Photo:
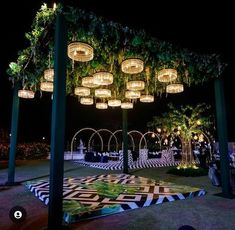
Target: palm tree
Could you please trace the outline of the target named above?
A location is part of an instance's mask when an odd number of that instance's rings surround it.
[[[180,137],[182,144],[182,162],[186,164],[192,164],[193,158],[191,140],[195,135],[200,135],[210,128],[213,122],[211,120],[211,116],[208,116],[208,109],[211,107],[202,102],[195,107],[190,105],[182,106],[178,109],[171,104],[168,105],[169,109],[169,113],[165,113],[161,116],[154,116],[152,121],[148,123],[148,127],[151,127],[157,129],[161,128],[165,131],[166,135],[177,135]]]

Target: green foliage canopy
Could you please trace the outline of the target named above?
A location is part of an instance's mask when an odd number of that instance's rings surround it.
[[[80,84],[82,78],[101,70],[111,71],[114,75],[114,82],[111,89],[119,95],[124,91],[126,80],[131,77],[121,72],[120,64],[123,60],[130,57],[141,58],[144,62],[145,66],[150,68],[149,85],[149,93],[162,94],[165,90],[165,84],[156,81],[155,73],[163,68],[175,68],[179,76],[179,81],[185,85],[198,84],[220,76],[225,68],[226,64],[221,61],[218,55],[214,54],[208,55],[199,55],[188,50],[188,49],[176,47],[167,42],[161,41],[148,35],[143,31],[134,30],[111,21],[108,21],[91,13],[71,7],[63,7],[59,4],[55,10],[48,8],[45,3],[37,13],[31,27],[31,32],[26,33],[26,38],[29,42],[29,46],[23,50],[19,51],[18,58],[15,62],[11,62],[7,71],[10,76],[10,80],[22,82],[23,87],[31,89],[35,91],[39,89],[40,82],[42,81],[43,72],[49,65],[53,65],[53,54],[54,40],[55,18],[56,14],[63,13],[66,19],[68,30],[68,41],[81,41],[90,44],[94,49],[94,59],[86,63],[75,63],[73,67],[72,61],[68,61],[67,76],[67,93],[72,94],[75,87]],[[141,79],[145,78],[145,71],[139,74],[130,78]],[[50,53],[52,57],[50,63],[48,56]]]
[[[202,104],[199,104],[194,107],[190,105],[185,106],[181,106],[179,109],[174,107],[172,104],[169,104],[169,111],[161,116],[154,116],[152,121],[150,121],[147,125],[148,127],[157,128],[162,128],[167,131],[165,132],[171,133],[175,133],[176,131],[180,131],[180,135],[184,138],[188,140],[192,139],[192,134],[200,134],[206,130],[210,130],[213,123],[212,116],[208,115],[208,111],[210,107],[204,103],[200,103]]]

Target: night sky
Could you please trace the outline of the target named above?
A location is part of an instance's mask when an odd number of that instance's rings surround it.
[[[178,46],[186,48],[198,53],[204,54],[219,53],[222,59],[229,64],[224,74],[225,83],[228,123],[228,132],[230,141],[235,140],[235,101],[233,85],[231,83],[233,75],[232,70],[232,52],[234,49],[234,39],[232,36],[232,7],[225,1],[219,4],[212,1],[210,5],[207,1],[187,1],[187,3],[180,1],[166,1],[160,4],[158,0],[153,6],[153,0],[145,0],[139,5],[138,1],[100,1],[81,0],[77,1],[65,1],[88,11],[92,11],[98,15],[120,23],[136,29],[143,29],[151,35],[158,38],[172,43]],[[11,107],[12,101],[11,83],[8,80],[6,72],[9,62],[16,60],[18,51],[28,46],[27,42],[24,36],[25,32],[30,31],[31,22],[43,1],[7,1],[4,5],[4,9],[8,12],[7,16],[1,14],[1,41],[0,90],[0,129],[5,129],[10,130]],[[184,104],[195,104],[201,102],[211,104],[214,109],[214,100],[213,81],[202,85],[190,88],[186,88],[184,93],[177,95],[168,95],[167,97],[157,98],[153,104],[136,103],[133,111],[129,112],[129,129],[137,129],[143,131],[147,130],[146,123],[152,119],[153,115],[158,115],[166,110],[166,106],[170,101],[177,105]],[[50,94],[43,93],[42,97],[37,93],[36,98],[32,100],[21,100],[20,104],[19,137],[21,141],[41,140],[44,135],[48,141],[50,136],[51,106]],[[66,130],[66,140],[71,140],[71,136],[80,128],[84,127],[103,128],[107,128],[114,130],[121,128],[121,109],[108,109],[108,111],[100,111],[92,107],[81,106],[75,97],[67,97]],[[44,1],[48,3],[52,5],[51,1]]]

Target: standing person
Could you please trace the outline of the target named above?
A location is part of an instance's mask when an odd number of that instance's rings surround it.
[[[231,163],[232,164],[230,164],[232,168],[234,168],[235,170],[235,152],[234,152],[230,155]]]
[[[210,160],[210,149],[209,145],[205,145],[205,167],[208,167]]]
[[[230,161],[231,159],[230,164],[230,181],[231,187],[234,191],[235,189],[235,152],[233,148],[233,151],[231,155],[230,156]]]
[[[197,155],[199,162],[201,168],[202,166],[202,146],[200,145],[198,149],[198,155]]]
[[[202,148],[201,146],[201,163],[200,161],[201,165],[199,165],[203,168],[206,168],[206,159],[207,155],[206,157],[207,152],[206,154],[206,149],[204,145]]]
[[[200,148],[197,144],[195,147],[195,150],[193,151],[195,160],[196,162],[199,161],[200,163],[199,157],[200,159]]]
[[[220,186],[221,184],[221,177],[216,164],[215,165],[215,161],[211,161],[213,162],[210,162],[209,167],[208,175],[210,179],[212,184],[215,186]]]

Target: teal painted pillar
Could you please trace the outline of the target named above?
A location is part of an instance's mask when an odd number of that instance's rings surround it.
[[[17,147],[18,126],[19,108],[19,102],[18,91],[20,87],[20,83],[16,83],[13,90],[13,99],[12,108],[11,127],[10,148],[8,166],[8,178],[7,185],[14,185],[15,181],[15,163]]]
[[[230,181],[229,166],[228,146],[227,131],[227,122],[226,111],[225,102],[224,89],[223,80],[220,78],[214,80],[215,97],[216,107],[216,112],[217,130],[219,146],[220,157],[220,161],[222,188],[222,192],[221,196],[226,197],[230,197],[231,195]]]
[[[123,145],[123,173],[128,173],[128,139],[127,122],[127,117],[128,113],[127,109],[122,109],[122,129]]]
[[[66,71],[67,49],[67,33],[64,16],[62,13],[58,13],[56,17],[55,44],[55,63],[54,67],[55,71],[54,82],[54,86],[52,108],[51,140],[51,149],[50,172],[49,204],[48,219],[48,229],[61,229],[62,225],[63,211],[62,212],[63,204],[63,182],[64,160],[64,143],[65,121],[65,113],[66,91]]]

